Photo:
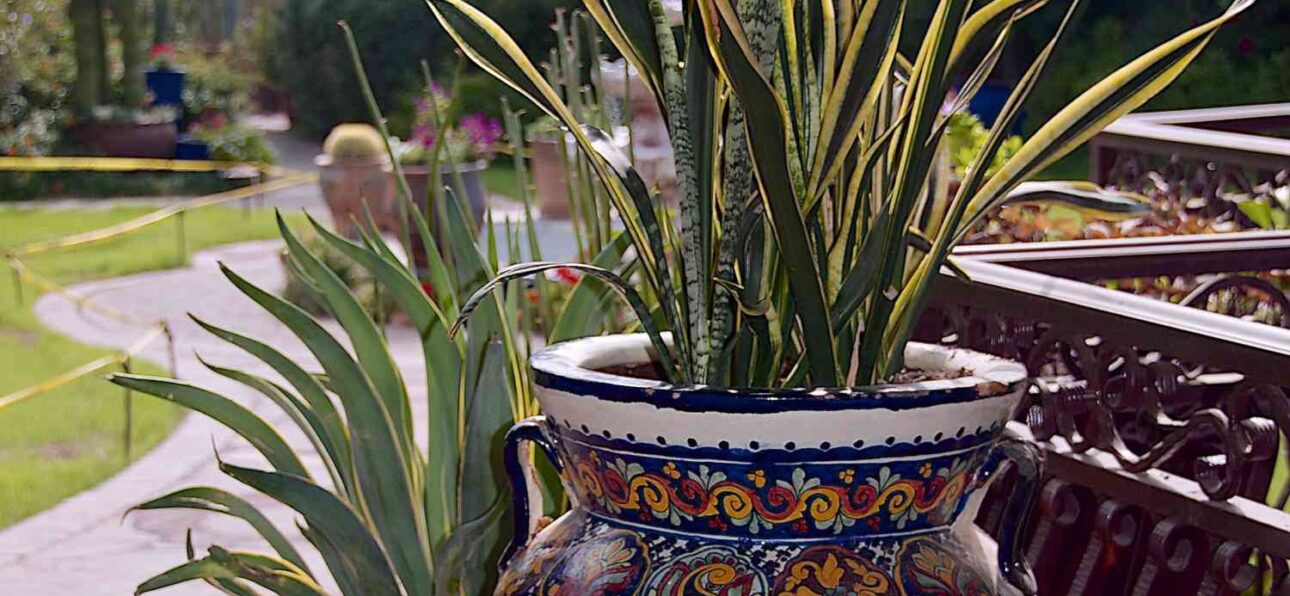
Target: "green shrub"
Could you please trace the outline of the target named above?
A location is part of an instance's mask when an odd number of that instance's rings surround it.
[[[435,26],[432,15],[423,2],[396,0],[286,0],[282,17],[282,28],[276,47],[282,59],[281,82],[294,100],[293,124],[304,133],[321,139],[336,123],[367,120],[367,112],[341,35],[335,24],[344,19],[354,30],[378,104],[394,111],[403,97],[425,89],[419,63],[429,61],[436,72],[448,72],[455,61],[450,38]],[[519,43],[534,55],[545,55],[554,42],[554,34],[547,25],[553,21],[555,6],[577,6],[579,0],[485,0],[475,3],[480,8],[502,16],[501,21],[518,33]],[[406,102],[402,111],[410,125],[411,104]],[[489,105],[496,103],[499,93],[488,96]]]
[[[207,143],[212,160],[223,161],[268,164],[276,163],[276,156],[270,147],[264,135],[261,131],[242,125],[228,125],[217,128],[199,128],[195,130],[194,136]]]

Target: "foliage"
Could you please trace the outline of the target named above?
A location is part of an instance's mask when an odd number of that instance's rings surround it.
[[[961,111],[950,115],[945,135],[952,167],[956,176],[963,177],[989,141],[990,134],[977,116]],[[993,175],[1022,147],[1023,139],[1019,136],[1012,136],[1005,140],[1000,147],[996,156],[989,166],[987,175]]]
[[[95,376],[0,411],[0,527],[6,527],[100,483],[128,465],[123,448],[124,409],[122,392]],[[0,362],[0,395],[5,395],[110,354],[112,350],[84,345],[42,325],[32,310],[41,290],[28,282],[21,285],[22,304],[15,301],[19,291],[6,266],[0,278]],[[184,262],[176,247],[174,225],[154,225],[122,238],[75,249],[32,256],[26,262],[36,271],[63,285],[183,266]],[[94,209],[0,208],[0,250],[103,228],[149,214],[153,207],[135,206]],[[259,210],[248,215],[240,209],[217,207],[191,212],[184,222],[190,249],[273,237],[270,214]],[[139,456],[164,439],[181,419],[178,408],[136,397],[133,404],[133,455]],[[162,369],[144,362],[135,362],[136,372],[159,375]]]
[[[376,281],[371,274],[315,233],[301,233],[300,242],[322,262],[323,266],[339,278],[355,297],[367,315],[375,321],[389,321],[397,306],[389,293],[382,293]],[[319,300],[307,277],[290,268],[290,255],[284,251],[282,260],[287,268],[286,284],[282,294],[283,298],[314,316],[324,316],[328,314],[326,303]]]
[[[1269,230],[1285,230],[1290,229],[1290,186],[1282,185],[1272,189],[1268,189],[1260,198],[1253,198],[1237,203],[1237,207],[1241,213],[1260,229]]]
[[[197,126],[191,132],[197,138],[207,143],[212,158],[218,161],[225,161],[258,164],[275,164],[277,159],[263,132],[245,125],[233,124],[226,124],[218,127],[209,127]]]
[[[0,173],[0,203],[57,197],[94,198],[125,197],[152,197],[199,196],[225,191],[235,187],[235,183],[225,179],[217,172],[107,172],[85,171],[52,171],[46,172],[15,171]]]
[[[765,0],[716,0],[688,1],[679,31],[668,22],[661,1],[587,0],[586,5],[614,45],[640,74],[666,113],[681,181],[680,226],[677,230],[603,132],[584,126],[500,26],[464,0],[430,0],[437,18],[472,61],[512,85],[568,127],[606,185],[642,265],[639,289],[620,287],[624,293],[648,296],[658,308],[636,308],[644,330],[671,330],[673,345],[651,332],[660,364],[672,381],[723,386],[830,386],[873,383],[902,370],[904,347],[951,249],[1020,182],[1078,147],[1108,122],[1139,107],[1177,78],[1222,26],[1252,5],[1250,0],[1235,0],[1224,14],[1198,25],[1133,61],[1089,89],[1045,124],[992,176],[988,169],[1069,23],[1070,9],[1026,72],[956,194],[923,192],[946,127],[942,107],[955,80],[965,80],[956,101],[967,102],[993,71],[1017,21],[1043,8],[1044,0],[940,0],[927,26],[905,30],[904,1],[828,2],[829,11]],[[907,57],[898,51],[905,32],[917,48]],[[503,279],[532,272],[519,267],[502,272]]]
[[[408,388],[376,323],[340,277],[284,223],[279,228],[287,244],[288,262],[306,292],[340,323],[345,339],[334,336],[301,309],[257,287],[228,269],[223,272],[236,287],[284,324],[311,352],[323,370],[311,372],[255,339],[202,322],[204,329],[256,357],[285,380],[285,384],[210,363],[211,369],[268,397],[288,414],[289,424],[308,438],[321,466],[309,470],[272,425],[221,395],[176,380],[132,375],[114,375],[113,382],[203,412],[250,441],[267,459],[272,470],[252,470],[221,462],[222,472],[289,507],[304,518],[299,530],[318,552],[343,595],[484,594],[492,591],[498,550],[509,538],[499,447],[506,428],[537,411],[525,362],[543,304],[522,300],[519,292],[499,293],[473,302],[479,313],[467,334],[448,333],[469,290],[494,275],[501,254],[517,257],[520,239],[514,227],[480,238],[453,194],[433,187],[431,201],[446,219],[438,242],[418,209],[409,210],[420,236],[427,266],[422,280],[368,227],[357,242],[338,237],[311,220],[312,232],[373,279],[419,333],[424,354],[429,418],[424,441],[415,436]],[[191,487],[140,505],[139,509],[189,508],[224,513],[244,520],[273,546],[274,555],[231,553],[215,545],[202,559],[190,550],[188,562],[140,584],[139,593],[202,579],[229,593],[250,593],[252,583],[280,594],[319,594],[323,570],[311,569],[282,533],[250,504],[212,487]],[[604,289],[578,282],[554,322],[583,334],[596,334],[602,326]],[[387,139],[383,118],[366,92],[373,121]],[[624,243],[606,261],[621,260]]]
[[[153,45],[149,50],[147,57],[149,68],[161,71],[171,71],[177,68],[177,62],[176,51],[174,45],[170,43],[159,43]]]
[[[208,117],[213,113],[225,115],[231,117],[250,109],[250,94],[256,80],[249,67],[236,58],[236,51],[232,46],[222,48],[210,54],[189,46],[177,56],[187,73],[183,93],[184,111],[193,119]]]
[[[66,49],[70,41],[70,31],[66,17],[66,4],[64,0],[11,0],[0,13],[0,67],[0,155],[47,155],[58,140],[62,117],[74,72],[72,60]]]
[[[451,62],[451,41],[437,32],[423,2],[390,0],[285,0],[282,11],[282,30],[276,43],[281,57],[280,81],[295,99],[293,125],[307,134],[321,137],[337,123],[358,120],[365,116],[363,101],[348,65],[344,43],[334,25],[341,19],[351,24],[361,44],[360,49],[368,61],[370,83],[379,105],[393,106],[405,91],[425,89],[418,65],[426,59],[437,69]],[[544,54],[555,40],[548,25],[554,8],[576,5],[578,0],[484,0],[476,4],[484,8],[501,10],[503,21],[514,27],[526,49],[537,54]],[[493,117],[500,117],[499,95],[470,94]],[[416,32],[408,34],[394,34],[390,32]]]
[[[458,110],[454,109],[456,102],[438,85],[432,85],[428,93],[416,100],[416,119],[413,123],[407,141],[398,143],[396,150],[399,160],[405,164],[428,164],[434,158],[436,145],[443,139],[444,159],[453,164],[465,164],[481,161],[491,161],[496,154],[496,145],[502,138],[502,126],[499,121],[480,112],[469,113],[456,118],[447,117]],[[443,114],[442,127],[435,124],[441,119],[437,114]]]
[[[370,125],[358,123],[347,123],[336,126],[327,137],[323,146],[324,153],[337,160],[364,159],[373,159],[384,154],[384,142],[379,131]]]

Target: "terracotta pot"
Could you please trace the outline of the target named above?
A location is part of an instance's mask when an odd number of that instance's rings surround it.
[[[358,235],[354,223],[364,221],[364,203],[368,206],[381,231],[395,234],[400,230],[396,225],[391,228],[391,223],[396,221],[391,180],[386,171],[388,159],[384,158],[336,161],[326,154],[315,157],[315,163],[319,168],[320,184],[325,200],[332,215],[333,226],[339,233],[353,237]]]
[[[568,192],[569,183],[560,153],[561,147],[558,138],[539,138],[529,139],[530,163],[539,211],[544,218],[559,219],[568,219],[570,212]]]
[[[484,214],[487,208],[487,190],[484,184],[483,173],[488,167],[488,162],[481,160],[476,162],[459,166],[457,173],[460,177],[449,172],[440,172],[441,186],[451,187],[458,198],[468,199],[472,214],[477,224],[482,223]],[[404,165],[402,169],[408,181],[412,197],[423,213],[427,213],[428,206],[430,167],[421,165]],[[393,168],[386,169],[393,175]],[[434,214],[430,213],[432,219]]]
[[[76,125],[74,133],[78,143],[110,157],[127,157],[169,159],[174,157],[178,138],[178,129],[175,122],[166,122],[141,124],[108,122],[86,122]]]
[[[969,376],[910,384],[836,390],[745,391],[679,387],[596,371],[649,362],[650,342],[642,335],[619,335],[558,344],[535,355],[531,362],[545,415],[520,423],[508,434],[505,457],[515,496],[516,538],[502,560],[497,594],[995,594],[1008,582],[1031,594],[1035,583],[1022,557],[1020,534],[1035,498],[1039,472],[1038,449],[1004,437],[1004,427],[1020,404],[1027,382],[1022,365],[963,350],[911,343],[905,357],[912,368]],[[988,542],[971,521],[994,471],[1005,458],[1018,462],[1019,479],[1005,516],[997,562],[990,560]],[[535,534],[538,495],[527,451],[537,444],[560,471],[573,510]]]

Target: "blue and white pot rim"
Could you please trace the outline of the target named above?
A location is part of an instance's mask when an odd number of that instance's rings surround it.
[[[967,373],[955,378],[900,384],[835,388],[737,389],[674,385],[660,381],[605,373],[598,369],[649,363],[652,346],[645,334],[624,334],[589,338],[559,343],[540,350],[530,358],[536,384],[541,387],[576,395],[593,395],[603,401],[650,404],[658,408],[690,412],[735,413],[769,413],[798,411],[911,410],[994,399],[1013,399],[1027,384],[1027,370],[1020,363],[968,350],[911,342],[906,349],[906,362],[910,368],[930,372]]]

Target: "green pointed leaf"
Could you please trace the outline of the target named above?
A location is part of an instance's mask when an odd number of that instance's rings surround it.
[[[137,375],[115,374],[108,378],[114,384],[175,403],[185,408],[204,414],[228,428],[245,439],[263,455],[275,469],[287,474],[308,478],[309,474],[295,453],[277,431],[260,417],[239,404],[217,393],[177,380]]]
[[[254,506],[237,496],[221,489],[210,487],[191,487],[182,489],[133,507],[130,511],[184,508],[215,512],[241,519],[251,525],[282,558],[292,563],[308,575],[312,575],[302,557],[286,537]]]
[[[341,584],[359,588],[359,592],[346,592],[347,596],[377,594],[404,595],[389,560],[368,527],[349,506],[329,492],[303,479],[278,473],[262,471],[221,463],[220,468],[224,473],[295,510],[304,518],[313,534],[326,536],[329,543],[338,547],[329,560],[329,569]]]

